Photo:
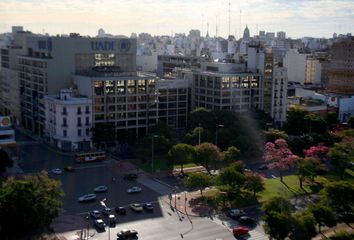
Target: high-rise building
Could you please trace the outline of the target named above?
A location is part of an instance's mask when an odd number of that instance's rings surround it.
[[[274,122],[280,125],[281,125],[286,121],[287,99],[287,69],[284,67],[278,66],[274,66],[273,71],[273,77],[272,98],[272,103],[271,118],[272,116]]]
[[[321,64],[319,60],[312,56],[308,56],[306,59],[305,75],[305,79],[304,83],[307,84],[321,84],[321,73],[322,69]]]
[[[331,59],[329,68],[328,72],[329,76],[328,77],[327,90],[330,92],[350,94],[354,94],[354,37],[348,37],[350,38],[343,39],[333,44],[330,51],[331,53]]]
[[[281,32],[277,32],[277,38],[282,40],[286,39],[286,33],[283,31],[279,31]]]

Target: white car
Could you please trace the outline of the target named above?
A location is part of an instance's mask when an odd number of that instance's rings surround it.
[[[89,201],[94,200],[96,199],[96,195],[91,193],[92,194],[87,194],[80,197],[78,199],[79,202],[85,202]]]
[[[135,186],[129,189],[127,189],[127,193],[137,193],[142,191],[142,188]]]
[[[93,218],[97,219],[100,218],[101,214],[100,211],[96,210],[94,210],[90,212],[90,214]]]
[[[60,175],[62,172],[62,170],[58,168],[54,168],[56,169],[52,169],[51,172],[55,174]]]
[[[98,187],[94,188],[94,192],[106,192],[108,189],[108,187],[104,185],[99,185],[101,186],[96,186]]]

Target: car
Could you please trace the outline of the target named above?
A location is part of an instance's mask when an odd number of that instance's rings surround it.
[[[97,219],[100,218],[101,214],[100,211],[96,210],[94,210],[90,212],[90,214],[93,218]]]
[[[253,218],[246,216],[242,216],[238,219],[239,223],[244,224],[252,224],[256,223],[256,220]]]
[[[121,215],[125,215],[126,213],[126,209],[123,207],[116,207],[115,209],[116,213],[120,214]]]
[[[124,229],[119,232],[117,234],[118,239],[124,239],[133,238],[137,237],[138,232],[136,230],[132,230]]]
[[[142,212],[143,210],[143,209],[142,205],[137,203],[134,203],[129,205],[132,210],[136,212]]]
[[[110,214],[108,217],[109,224],[111,225],[115,225],[116,223],[116,218],[114,214]]]
[[[107,216],[111,214],[112,213],[112,209],[107,207],[103,209],[102,212],[103,214]]]
[[[108,187],[104,185],[99,185],[101,186],[96,186],[98,187],[94,188],[94,192],[100,193],[101,192],[106,192],[108,189]]]
[[[269,167],[265,164],[261,164],[258,168],[258,170],[267,170],[268,168]]]
[[[123,179],[125,180],[129,180],[132,181],[137,179],[138,177],[138,175],[136,174],[131,174],[133,173],[124,175]]]
[[[50,171],[53,173],[59,175],[62,173],[62,170],[58,168],[55,168]]]
[[[69,172],[73,172],[76,170],[71,166],[67,166],[63,169],[66,171]]]
[[[96,195],[92,193],[90,194],[86,194],[78,198],[79,203],[80,202],[84,202],[91,201],[96,199]]]
[[[245,215],[245,212],[243,210],[237,209],[231,209],[227,212],[227,216],[229,216],[231,218],[236,219],[240,218],[240,217]]]
[[[153,209],[154,209],[152,204],[150,203],[145,203],[144,205],[143,203],[143,208],[148,211],[153,211]]]
[[[142,188],[135,186],[129,189],[127,189],[127,193],[137,193],[142,191]]]
[[[249,233],[249,229],[246,227],[234,227],[233,230],[233,235],[236,237],[244,235]]]
[[[97,219],[94,221],[94,225],[99,229],[104,230],[106,226],[106,225],[102,219]]]

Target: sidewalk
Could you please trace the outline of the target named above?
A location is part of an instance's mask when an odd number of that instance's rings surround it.
[[[79,240],[82,233],[84,237],[87,231],[88,224],[83,216],[73,215],[58,215],[60,216],[56,218],[51,225],[56,236],[61,240]],[[89,226],[89,236],[92,237],[96,234],[95,228],[94,230],[90,224]]]

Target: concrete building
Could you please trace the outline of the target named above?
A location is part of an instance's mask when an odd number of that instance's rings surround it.
[[[198,68],[200,65],[200,59],[199,57],[191,56],[171,55],[159,55],[158,58],[157,72],[157,76],[163,78],[167,73],[167,75],[171,75],[171,74],[175,68]]]
[[[304,83],[307,84],[321,84],[321,79],[322,67],[320,61],[312,56],[307,56],[306,60],[305,75],[305,79]]]
[[[339,120],[341,123],[346,122],[350,119],[350,117],[354,116],[354,96],[349,97],[351,98],[339,98]]]
[[[281,125],[286,122],[287,100],[287,87],[288,83],[287,78],[287,70],[285,67],[275,66],[273,69],[273,77],[272,98],[272,103],[271,118],[272,116],[274,122],[280,125]]]
[[[264,58],[264,62],[263,83],[263,109],[267,114],[271,115],[272,111],[273,103],[272,105],[273,99],[273,86],[274,88],[273,81],[273,77],[274,59],[273,54],[271,50],[266,50]]]
[[[281,32],[277,32],[277,38],[282,40],[286,39],[286,33],[283,31],[279,31]]]
[[[331,48],[331,60],[328,73],[329,75],[327,86],[327,90],[330,92],[350,94],[354,94],[354,37],[348,37],[350,38],[343,39],[333,44]]]
[[[294,82],[302,84],[306,83],[305,82],[305,81],[306,59],[309,54],[304,54],[300,53],[295,49],[290,49],[286,54],[283,61],[283,65],[287,68],[287,77],[289,82]]]
[[[92,120],[92,100],[86,97],[72,96],[72,90],[68,89],[62,89],[59,95],[46,95],[43,100],[45,107],[45,124],[44,135],[47,141],[59,149],[66,151],[82,151],[90,149],[92,146],[91,136]]]
[[[193,87],[192,88],[192,108],[203,107],[209,109],[230,110],[238,112],[248,111],[253,108],[262,109],[263,97],[263,82],[262,75],[258,73],[250,73],[245,71],[245,67],[241,64],[225,63],[212,63],[206,62],[201,65],[201,69],[189,71]]]
[[[63,37],[35,36],[26,38],[26,53],[22,55],[18,55],[19,67],[18,73],[19,73],[21,101],[22,124],[28,129],[41,136],[43,134],[45,113],[43,99],[45,95],[57,94],[61,89],[69,87],[72,83],[72,75],[74,74],[90,72],[94,70],[100,71],[101,70],[127,72],[134,72],[136,69],[136,39],[120,38],[93,38],[81,37],[77,34],[71,34],[70,37]]]

